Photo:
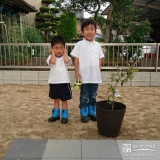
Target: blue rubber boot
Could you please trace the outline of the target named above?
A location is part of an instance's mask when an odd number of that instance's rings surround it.
[[[62,110],[61,115],[62,116],[61,123],[63,124],[67,124],[68,122],[68,109],[66,110]]]
[[[82,107],[84,108],[80,108],[81,122],[86,123],[89,121],[88,116],[88,107]]]
[[[97,121],[96,114],[96,106],[89,105],[88,108],[88,115],[92,121]]]
[[[59,108],[57,109],[52,108],[52,116],[49,118],[48,119],[49,122],[54,122],[59,119],[60,119],[60,109]]]

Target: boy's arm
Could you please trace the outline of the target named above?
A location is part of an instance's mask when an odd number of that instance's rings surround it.
[[[68,63],[69,61],[69,59],[68,54],[66,48],[64,51],[63,58],[65,63]]]
[[[51,57],[49,62],[52,64],[55,64],[56,60],[56,58],[55,53],[53,49],[50,49],[50,51]]]
[[[80,75],[78,70],[79,66],[79,60],[76,56],[74,60],[75,70],[75,77],[77,82],[81,77],[81,75]]]
[[[50,54],[52,54],[52,46],[49,51]]]

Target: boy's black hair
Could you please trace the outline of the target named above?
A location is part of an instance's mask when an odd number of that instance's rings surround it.
[[[81,25],[81,31],[83,31],[84,27],[85,27],[91,24],[94,25],[96,31],[97,27],[95,21],[91,19],[87,19],[83,21]]]
[[[63,36],[59,35],[55,36],[51,39],[51,47],[52,47],[56,44],[62,44],[65,48],[65,40]]]

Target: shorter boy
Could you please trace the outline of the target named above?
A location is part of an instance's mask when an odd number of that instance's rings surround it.
[[[50,118],[48,118],[49,123],[50,122],[54,122],[59,119],[60,119],[60,110],[59,105],[60,107],[60,101],[62,102],[61,119],[61,123],[65,124],[68,123],[68,111],[67,100],[69,100],[72,98],[72,94],[70,84],[70,79],[67,66],[71,65],[72,63],[72,61],[70,57],[68,56],[67,51],[65,48],[65,40],[62,36],[58,35],[59,36],[54,36],[51,40],[51,45],[50,54],[46,61],[47,63],[50,67],[50,72],[48,82],[50,87],[49,90],[49,97],[54,100],[54,106],[52,109],[52,114]]]

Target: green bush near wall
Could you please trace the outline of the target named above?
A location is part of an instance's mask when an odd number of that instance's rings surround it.
[[[60,16],[61,26],[61,35],[64,36],[64,37],[66,41],[66,42],[70,43],[72,39],[77,37],[77,31],[76,27],[77,19],[75,14],[71,13],[64,13]]]
[[[26,28],[24,32],[24,41],[26,44],[29,40],[30,43],[42,43],[43,41],[42,35],[39,31],[32,27],[28,28]]]

